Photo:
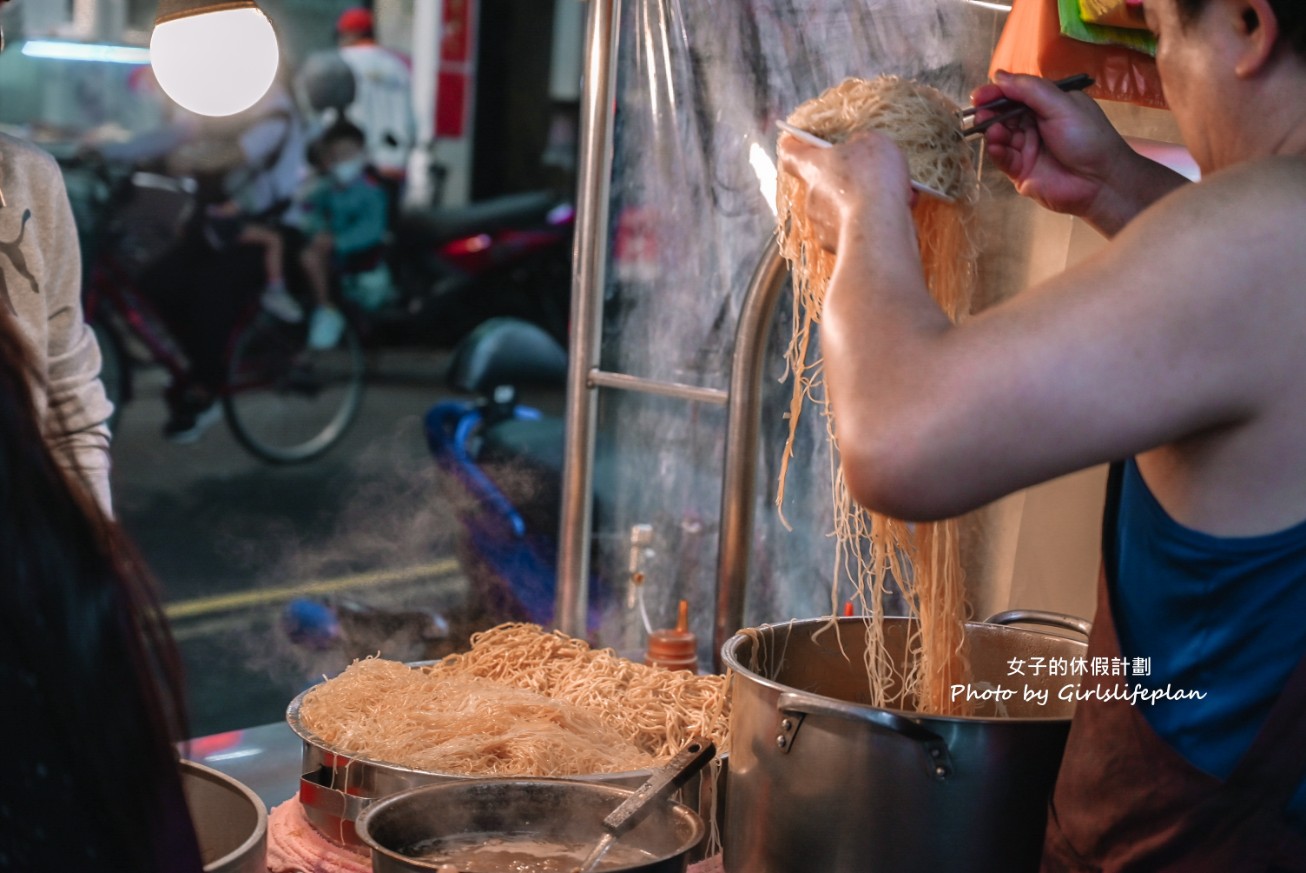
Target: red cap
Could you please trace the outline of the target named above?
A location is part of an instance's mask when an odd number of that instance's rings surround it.
[[[350,8],[343,12],[339,17],[336,24],[337,33],[370,34],[374,31],[374,20],[372,12],[365,8]]]

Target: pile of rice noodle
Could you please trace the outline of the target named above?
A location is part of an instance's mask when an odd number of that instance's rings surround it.
[[[378,658],[361,659],[305,696],[299,713],[304,726],[335,750],[381,762],[427,771],[478,776],[565,776],[647,769],[674,755],[692,735],[701,734],[714,740],[720,753],[726,752],[728,709],[723,675],[699,675],[638,664],[558,632],[549,633],[532,624],[504,624],[473,636],[471,650],[419,668]]]
[[[840,597],[841,577],[853,580],[853,596],[868,616],[867,667],[873,706],[907,706],[933,715],[964,714],[965,703],[950,701],[950,685],[965,683],[968,674],[964,630],[967,609],[956,519],[912,525],[863,509],[850,498],[838,463],[833,470],[837,552],[831,611],[850,598]],[[860,130],[875,129],[891,137],[904,152],[913,178],[951,196],[953,203],[922,194],[912,212],[929,293],[954,323],[969,313],[975,284],[977,253],[972,234],[979,188],[969,147],[959,135],[959,107],[936,89],[905,79],[887,76],[871,80],[849,79],[796,108],[787,121],[837,144]],[[789,437],[782,460],[777,506],[782,506],[785,481],[803,401],[814,403],[822,410],[836,460],[839,454],[820,361],[812,359],[812,326],[818,322],[836,256],[821,247],[806,215],[806,187],[802,180],[782,172],[778,181],[778,237],[781,250],[791,267],[794,287],[794,334],[787,355],[794,378]],[[882,606],[890,578],[896,581],[918,623],[907,657],[894,662],[883,646]]]

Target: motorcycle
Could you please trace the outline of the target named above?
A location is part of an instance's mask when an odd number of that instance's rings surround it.
[[[386,256],[397,297],[364,315],[378,341],[423,341],[447,347],[455,344],[488,318],[511,316],[539,326],[558,342],[565,344],[568,324],[575,214],[573,204],[545,190],[503,196],[458,207],[409,207],[398,212]]]
[[[380,289],[357,288],[356,278],[366,287],[366,276],[342,277],[343,295],[359,309],[366,335],[377,341],[424,342],[450,347],[487,318],[509,315],[537,325],[565,345],[569,313],[575,212],[572,203],[549,189],[510,194],[455,207],[438,205],[446,170],[433,162],[427,167],[437,206],[401,206],[393,211],[390,239],[384,256],[389,275]],[[342,117],[358,94],[353,72],[336,50],[311,53],[296,76],[296,89],[304,105],[325,118]]]

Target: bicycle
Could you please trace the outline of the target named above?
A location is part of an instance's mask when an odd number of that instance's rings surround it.
[[[83,304],[87,321],[99,341],[103,360],[101,379],[115,408],[111,429],[132,395],[134,357],[126,351],[129,339],[144,352],[145,359],[166,369],[174,392],[182,392],[189,383],[189,364],[158,311],[137,284],[143,269],[169,245],[195,208],[194,185],[187,180],[131,169],[115,174],[107,163],[83,158],[63,158],[64,175],[89,170],[79,221],[84,257]],[[359,413],[365,386],[366,360],[358,330],[349,318],[339,342],[329,350],[309,349],[306,322],[288,323],[263,310],[255,297],[234,325],[226,344],[224,380],[217,393],[225,421],[236,440],[256,457],[274,464],[300,463],[319,457],[341,440]]]

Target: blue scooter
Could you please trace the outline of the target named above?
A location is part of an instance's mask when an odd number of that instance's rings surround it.
[[[486,619],[521,620],[547,625],[553,622],[556,585],[557,540],[565,434],[562,420],[518,401],[518,389],[532,385],[558,387],[565,384],[567,353],[551,335],[532,323],[502,316],[482,323],[456,347],[446,379],[450,387],[476,399],[438,402],[425,416],[425,435],[434,460],[447,475],[447,484],[461,527],[457,555],[469,581],[476,607]],[[606,587],[591,577],[589,625],[595,627],[606,600]]]

